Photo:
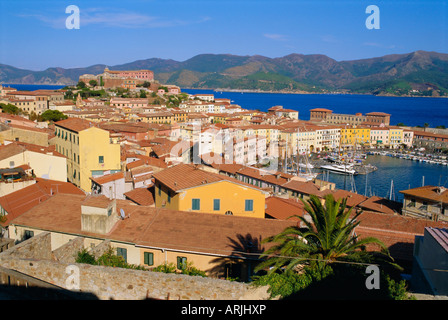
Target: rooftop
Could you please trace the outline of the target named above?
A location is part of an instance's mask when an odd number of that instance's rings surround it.
[[[67,182],[60,182],[60,181],[37,178],[36,183],[32,185],[11,193],[0,198],[0,206],[7,212],[5,225],[7,225],[15,218],[37,205],[49,199],[54,195],[59,193],[80,195],[84,196],[84,192],[72,184]]]
[[[186,189],[216,182],[227,181],[255,189],[260,190],[259,188],[254,186],[226,176],[202,170],[193,164],[178,164],[178,165],[168,168],[153,175],[154,178],[175,192]]]
[[[56,126],[64,128],[75,132],[79,132],[90,128],[94,126],[94,124],[90,121],[79,118],[67,118],[69,119],[62,120],[55,123]]]
[[[405,195],[412,196],[429,200],[436,202],[448,203],[448,190],[443,187],[431,186],[425,186],[421,187],[399,191],[401,193]]]
[[[229,255],[237,255],[242,251],[247,251],[247,245],[251,243],[252,252],[260,252],[263,247],[260,240],[279,233],[289,226],[295,225],[298,221],[290,221],[219,215],[214,215],[206,213],[184,212],[145,206],[140,206],[126,200],[116,200],[117,212],[123,209],[129,218],[118,221],[115,226],[107,236],[108,239],[130,243],[140,246],[172,249],[173,250],[192,250],[203,253]],[[21,216],[13,220],[15,224],[27,226],[44,230],[96,237],[101,236],[81,230],[81,206],[87,197],[80,195],[74,195],[58,194],[47,200],[45,204],[36,206]],[[90,201],[104,201],[96,197],[90,197]]]

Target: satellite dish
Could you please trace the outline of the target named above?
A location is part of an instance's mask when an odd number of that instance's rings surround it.
[[[125,213],[123,209],[121,207],[120,212],[120,214],[122,219],[125,219]]]

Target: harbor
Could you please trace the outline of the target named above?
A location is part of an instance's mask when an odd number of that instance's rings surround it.
[[[323,180],[334,183],[338,189],[343,189],[367,196],[377,196],[392,200],[401,202],[403,198],[399,191],[406,190],[413,188],[430,185],[448,187],[448,167],[440,156],[434,155],[430,156],[427,154],[412,157],[412,154],[408,154],[396,152],[368,152],[366,157],[361,164],[353,165],[358,173],[354,175],[346,174],[340,174],[333,171],[326,170],[321,167],[333,162],[331,162],[324,158],[320,159],[311,160],[314,172],[319,173],[318,177]]]

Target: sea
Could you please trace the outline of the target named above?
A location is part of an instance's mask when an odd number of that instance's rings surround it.
[[[214,94],[216,98],[226,98],[245,109],[267,111],[270,107],[280,105],[288,109],[298,110],[300,119],[309,120],[309,110],[315,108],[326,108],[331,110],[335,113],[347,114],[375,112],[385,112],[391,114],[391,125],[402,123],[408,126],[423,126],[426,122],[431,127],[444,126],[448,128],[448,98],[408,97],[391,97],[367,95],[339,94],[297,94],[241,92],[234,91],[230,92],[209,90],[189,89],[182,89],[182,91],[191,94],[207,93]],[[386,156],[378,155],[369,155],[365,163],[370,163],[379,169],[367,175],[357,175],[351,178],[347,176],[331,173],[327,175],[325,179],[336,184],[336,188],[355,191],[360,194],[370,196],[374,195],[402,202],[403,197],[400,191],[427,185],[438,185],[448,187],[448,166],[414,161]],[[21,90],[58,89],[64,86],[38,85],[17,85],[11,84],[7,85]]]

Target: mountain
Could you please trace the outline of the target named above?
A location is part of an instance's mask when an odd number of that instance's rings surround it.
[[[258,55],[250,56],[240,56],[228,54],[201,54],[182,62],[169,59],[152,58],[114,66],[108,66],[111,70],[142,69],[149,69],[154,71],[156,79],[165,84],[172,84],[187,88],[301,92],[333,92],[362,93],[388,95],[405,95],[448,96],[448,54],[433,52],[417,51],[412,53],[387,55],[382,57],[347,61],[337,61],[327,56],[318,54],[303,55],[294,53],[283,57],[271,58]],[[35,84],[76,84],[81,74],[100,74],[106,66],[101,64],[83,68],[50,68],[43,71],[32,71],[15,68],[11,66],[0,64],[0,83]]]

